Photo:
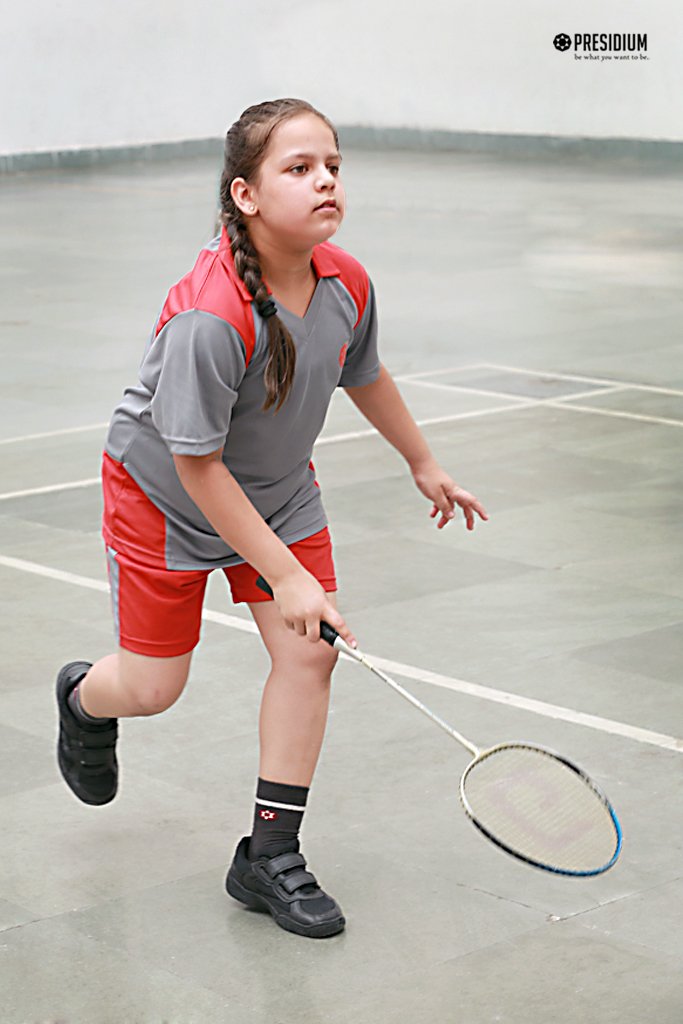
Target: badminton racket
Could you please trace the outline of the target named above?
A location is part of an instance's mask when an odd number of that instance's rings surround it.
[[[351,648],[328,622],[320,621],[321,638],[334,648],[366,667],[430,719],[473,756],[460,778],[460,800],[465,813],[482,835],[508,854],[530,865],[559,875],[585,877],[602,874],[616,863],[622,848],[622,829],[612,805],[600,787],[583,769],[563,755],[535,743],[519,741],[502,742],[487,748],[479,748],[428,708],[412,694],[376,666],[358,649]],[[272,597],[274,593],[262,576],[256,584]]]

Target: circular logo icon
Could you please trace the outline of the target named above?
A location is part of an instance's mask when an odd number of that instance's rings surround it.
[[[571,40],[570,36],[564,33],[560,33],[554,37],[553,41],[555,48],[563,52],[570,48],[571,44]]]

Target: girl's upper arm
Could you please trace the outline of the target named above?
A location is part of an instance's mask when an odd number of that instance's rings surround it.
[[[239,334],[231,324],[203,311],[192,310],[175,316],[163,329],[150,348],[148,374],[154,378],[149,385],[153,393],[150,408],[153,423],[173,455],[208,456],[224,445],[241,382],[246,371],[245,347]]]
[[[223,452],[223,445],[219,448],[206,454],[198,455],[190,455],[173,453],[172,456],[176,471],[181,478],[188,473],[193,473],[214,462],[221,461]]]
[[[348,349],[338,386],[345,388],[360,387],[377,379],[380,369],[377,340],[378,333],[376,299],[372,283],[368,278],[368,295],[364,311],[353,333],[353,337]]]

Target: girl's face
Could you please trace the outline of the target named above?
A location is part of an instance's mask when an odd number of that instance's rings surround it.
[[[233,182],[233,196],[257,238],[296,250],[309,249],[331,237],[341,224],[345,209],[345,192],[339,176],[341,160],[330,128],[315,114],[304,113],[283,122],[273,131],[256,179],[251,185],[238,186],[242,179]]]

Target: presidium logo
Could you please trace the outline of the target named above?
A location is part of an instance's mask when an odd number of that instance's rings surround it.
[[[574,60],[591,60],[595,61],[618,60],[648,60],[647,33],[576,33],[572,36],[566,33],[559,33],[554,38],[553,42],[556,49],[564,52],[574,47]]]

